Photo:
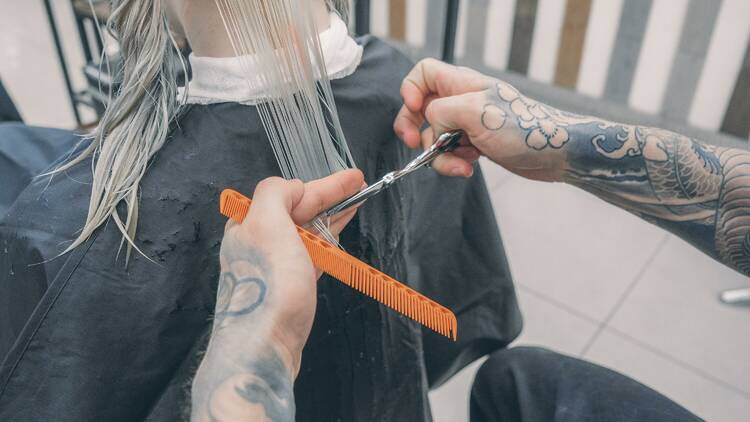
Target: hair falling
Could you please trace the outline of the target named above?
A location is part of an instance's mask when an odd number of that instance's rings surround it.
[[[263,101],[256,106],[283,176],[288,179],[315,180],[354,165],[339,119],[312,10],[312,0],[215,0],[230,41],[248,84],[264,92]],[[332,243],[337,243],[324,222],[319,219],[314,222],[315,228]],[[339,9],[331,11],[332,7],[342,7],[341,12],[346,12],[345,2],[328,0],[326,4],[331,12],[340,13]]]
[[[179,110],[177,95],[176,67],[185,65],[168,28],[164,0],[113,0],[113,10],[106,28],[119,42],[123,63],[117,79],[120,83],[119,91],[112,98],[97,127],[90,136],[91,142],[81,154],[57,169],[53,173],[61,172],[79,163],[88,157],[93,157],[93,175],[89,208],[85,223],[78,236],[63,254],[84,243],[94,231],[111,217],[129,244],[128,249],[135,247],[134,240],[138,217],[139,184],[146,171],[149,160],[164,144],[171,124]],[[117,213],[117,205],[123,201],[127,205],[124,219]]]
[[[166,14],[167,0],[112,0],[112,12],[106,26],[108,30],[119,43],[123,64],[117,76],[121,88],[114,94],[97,127],[89,137],[91,142],[81,153],[49,174],[61,173],[91,156],[93,171],[90,202],[85,223],[78,236],[61,254],[65,254],[84,243],[95,231],[111,217],[129,245],[126,262],[132,247],[140,252],[134,242],[138,219],[139,185],[147,170],[149,161],[165,143],[170,127],[180,111],[176,77],[178,66],[186,72],[187,67],[170,32]],[[302,95],[285,92],[287,105],[275,109],[258,107],[269,137],[278,141],[293,139],[301,127],[312,127],[318,140],[317,155],[312,157],[304,145],[300,151],[294,142],[289,143],[294,150],[275,149],[277,153],[294,161],[295,157],[307,157],[306,164],[291,164],[292,171],[284,175],[310,180],[324,170],[324,175],[353,163],[342,134],[325,70],[319,44],[309,11],[310,0],[275,0],[261,2],[269,9],[271,26],[266,26],[261,38],[267,41],[282,34],[281,28],[288,29],[290,21],[303,30],[308,49],[289,51],[306,52],[301,56],[288,56],[286,61],[292,65],[297,77],[305,77]],[[217,5],[225,5],[224,10],[260,11],[259,0],[216,0]],[[259,28],[249,32],[236,30],[248,28],[245,13],[233,15],[238,25],[230,35],[238,45],[247,45],[249,34],[255,34]],[[330,11],[346,17],[350,0],[324,0]],[[267,62],[266,69],[273,68],[273,48],[266,48],[266,55],[259,60]],[[301,100],[313,111],[299,112],[294,104]],[[285,7],[287,24],[279,20],[279,6]],[[122,201],[125,205],[125,215],[121,216],[117,208]],[[325,234],[327,228],[319,221],[315,226]],[[321,160],[310,168],[309,157]],[[238,55],[243,52],[242,47],[237,47]]]

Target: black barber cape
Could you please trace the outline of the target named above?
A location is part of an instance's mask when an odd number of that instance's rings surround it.
[[[280,172],[254,107],[230,103],[187,107],[163,149],[155,156],[141,185],[140,210],[136,243],[156,264],[133,252],[128,267],[118,250],[122,237],[112,222],[99,229],[90,240],[67,255],[55,258],[83,225],[88,204],[92,165],[88,160],[62,175],[34,182],[20,196],[0,225],[0,359],[0,421],[168,421],[184,419],[189,411],[189,386],[210,334],[219,270],[218,256],[225,220],[217,211],[219,193],[226,187],[251,195],[257,182]],[[521,327],[511,278],[483,180],[478,170],[471,180],[443,178],[425,169],[364,204],[341,238],[347,251],[454,310],[458,317],[458,342],[453,343],[325,275],[319,282],[317,314],[295,386],[297,421],[430,421],[427,391],[476,358],[511,342]],[[358,41],[365,46],[363,61],[354,75],[333,82],[333,90],[347,140],[355,160],[370,182],[406,163],[413,155],[394,134],[391,125],[400,105],[399,85],[412,63],[383,42],[367,37]]]
[[[71,150],[81,139],[79,135],[67,130],[28,126],[18,122],[0,122],[0,221],[15,200],[35,176],[47,169],[49,165]]]

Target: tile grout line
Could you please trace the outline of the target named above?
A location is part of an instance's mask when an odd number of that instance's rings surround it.
[[[622,306],[631,293],[643,277],[646,271],[653,263],[657,255],[663,248],[671,236],[668,232],[659,242],[651,255],[622,294],[605,318],[600,322],[597,329],[578,355],[582,357],[588,352],[612,319]]]
[[[558,301],[552,297],[538,291],[530,287],[519,282],[517,285],[518,288],[523,290],[535,297],[552,305],[568,312],[575,316],[590,322],[595,325],[600,324],[598,323],[602,322],[577,310],[562,302]]]
[[[706,380],[722,386],[737,393],[746,399],[750,399],[750,392],[736,386],[726,381],[714,376],[700,368],[678,359],[671,355],[628,334],[613,327],[607,327],[608,331],[624,340],[633,344],[667,360],[672,363]]]

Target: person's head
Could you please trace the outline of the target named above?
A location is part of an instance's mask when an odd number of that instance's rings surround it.
[[[62,171],[91,156],[95,161],[88,214],[80,235],[64,252],[69,251],[83,243],[94,231],[111,217],[131,246],[135,234],[138,211],[138,191],[140,182],[147,170],[148,161],[164,145],[170,126],[179,111],[176,77],[179,66],[185,67],[170,28],[170,17],[175,30],[182,31],[196,53],[214,56],[234,56],[218,6],[219,0],[113,0],[112,13],[107,25],[119,43],[123,66],[119,71],[120,89],[113,96],[92,136],[92,142],[81,154],[56,170]],[[311,2],[312,19],[316,21],[316,27],[325,28],[322,22],[331,10],[346,15],[348,0],[298,0]],[[230,0],[261,10],[265,2],[282,0]],[[126,204],[126,214],[122,220],[115,207],[123,200]]]

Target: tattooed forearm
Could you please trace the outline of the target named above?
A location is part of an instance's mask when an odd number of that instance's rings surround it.
[[[722,262],[750,276],[750,153],[742,150],[714,147],[665,130],[620,124],[563,112],[525,97],[508,84],[500,82],[490,93],[481,117],[482,125],[489,130],[515,134],[530,154],[559,153],[564,163],[563,179],[671,231]]]
[[[235,367],[236,362],[231,360],[225,363],[230,371],[223,371],[218,367],[223,362],[215,362],[206,369],[226,374],[222,377],[218,377],[214,374],[207,374],[212,385],[203,409],[193,409],[194,420],[223,421],[290,421],[294,419],[294,407],[293,386],[290,371],[275,352],[270,349],[251,361],[242,363],[242,368]],[[234,353],[241,353],[235,349]]]
[[[273,305],[267,279],[271,275],[260,252],[236,256],[232,239],[225,238],[221,253],[223,271],[218,284],[216,311],[210,343],[192,386],[192,421],[236,421],[240,420],[277,421],[294,420],[293,378],[292,360],[275,341],[272,322],[268,315]]]

